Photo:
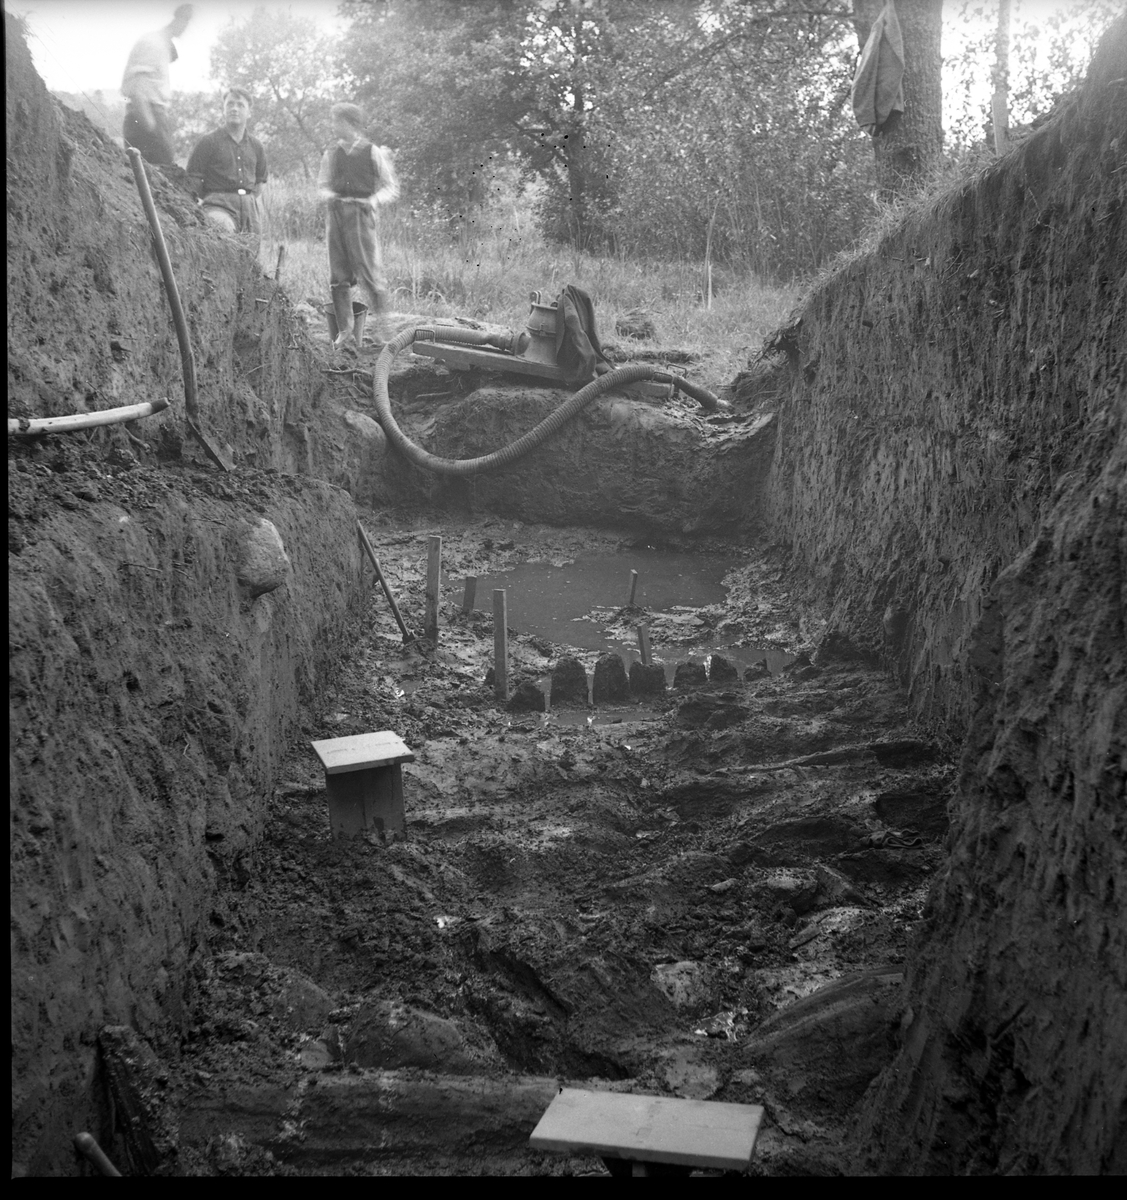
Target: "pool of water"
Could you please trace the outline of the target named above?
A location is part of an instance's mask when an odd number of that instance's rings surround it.
[[[722,578],[739,563],[726,556],[630,549],[612,554],[587,554],[561,566],[546,562],[525,562],[504,573],[478,578],[475,604],[480,610],[491,611],[493,589],[506,590],[509,628],[590,652],[612,651],[622,655],[628,667],[641,656],[636,642],[620,642],[608,636],[600,622],[588,618],[592,608],[617,609],[629,604],[634,571],[638,572],[633,603],[653,614],[677,614],[683,610],[721,603],[727,598]],[[705,639],[692,646],[663,644],[652,634],[654,661],[661,663],[671,684],[677,663],[688,661],[706,662],[711,653],[723,654],[742,671],[756,661],[766,660],[769,669],[776,673],[794,659],[787,652],[748,646],[734,647]]]
[[[697,607],[723,602],[726,593],[721,580],[737,564],[731,559],[717,556],[665,553],[651,549],[613,554],[589,554],[559,567],[547,562],[525,562],[505,573],[478,579],[476,606],[491,612],[493,589],[506,589],[509,626],[520,631],[589,650],[601,650],[607,642],[598,624],[584,619],[593,607],[617,609],[630,602],[631,570],[639,572],[633,603],[654,612],[667,612],[677,607]]]

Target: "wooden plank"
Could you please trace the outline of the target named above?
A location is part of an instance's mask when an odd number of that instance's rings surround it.
[[[648,626],[643,624],[637,627],[637,638],[639,646],[641,661],[644,666],[650,666],[652,659],[652,655],[649,631]]]
[[[326,775],[331,832],[334,837],[352,837],[367,831],[378,831],[393,839],[405,837],[405,810],[401,766],[397,763],[369,769]]]
[[[474,367],[503,372],[535,376],[561,384],[567,383],[564,373],[558,366],[531,359],[476,347],[456,346],[419,340],[412,343],[411,349],[414,354],[436,358],[454,369],[468,369]]]
[[[605,1157],[743,1171],[749,1167],[764,1110],[759,1106],[563,1088],[554,1099],[530,1137],[530,1146],[542,1150],[591,1153]]]
[[[508,651],[507,628],[507,598],[505,589],[494,589],[493,594],[494,651],[494,682],[495,698],[503,704],[508,698]]]
[[[338,738],[315,741],[311,743],[327,774],[335,774],[391,765],[397,763],[414,761],[414,755],[398,735],[389,730]]]
[[[442,537],[438,535],[430,535],[427,540],[428,548],[428,565],[426,591],[426,615],[424,636],[436,647],[438,643],[439,609],[442,553]]]
[[[129,1026],[106,1026],[99,1033],[98,1040],[111,1108],[112,1126],[124,1153],[129,1175],[168,1175],[175,1167],[178,1135],[177,1123],[167,1108],[168,1072],[149,1045]]]

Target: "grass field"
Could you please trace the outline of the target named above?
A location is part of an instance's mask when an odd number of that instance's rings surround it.
[[[713,267],[710,307],[705,263],[646,261],[597,257],[546,244],[534,229],[527,207],[508,206],[470,219],[451,231],[448,224],[407,212],[399,205],[381,210],[381,243],[395,311],[429,317],[466,317],[520,329],[528,316],[530,293],[539,290],[550,303],[566,284],[575,284],[592,295],[601,339],[607,342],[624,341],[614,333],[618,318],[640,313],[654,323],[655,337],[635,343],[640,347],[686,350],[701,355],[715,376],[731,375],[743,367],[767,334],[782,324],[798,297],[800,289],[773,286],[725,267]],[[282,281],[293,298],[321,306],[329,301],[327,250],[322,236],[314,236],[324,218],[308,198],[284,184],[271,184],[264,197],[263,265],[272,272],[280,245],[287,246]]]

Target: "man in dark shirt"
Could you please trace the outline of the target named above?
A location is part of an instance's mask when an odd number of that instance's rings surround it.
[[[224,127],[204,136],[193,149],[186,168],[190,183],[201,200],[205,215],[223,229],[251,236],[256,253],[261,233],[259,197],[267,177],[266,157],[262,144],[246,131],[252,105],[249,95],[241,89],[232,88],[224,96]]]

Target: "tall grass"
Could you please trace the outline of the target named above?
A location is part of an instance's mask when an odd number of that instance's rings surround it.
[[[752,275],[713,264],[710,308],[704,262],[597,256],[546,243],[532,224],[533,198],[527,195],[507,197],[454,222],[403,201],[381,209],[380,238],[395,311],[427,318],[462,316],[510,327],[522,328],[528,315],[530,294],[539,291],[549,304],[566,284],[575,284],[592,295],[602,340],[652,349],[680,348],[704,357],[715,375],[739,370],[767,333],[780,326],[798,296],[798,288],[766,284]],[[264,193],[263,262],[272,267],[281,244],[287,247],[282,281],[294,297],[320,306],[329,300],[327,251],[324,236],[324,210],[313,188],[284,179],[271,182]],[[656,337],[633,343],[614,334],[618,318],[642,312],[655,325]]]

